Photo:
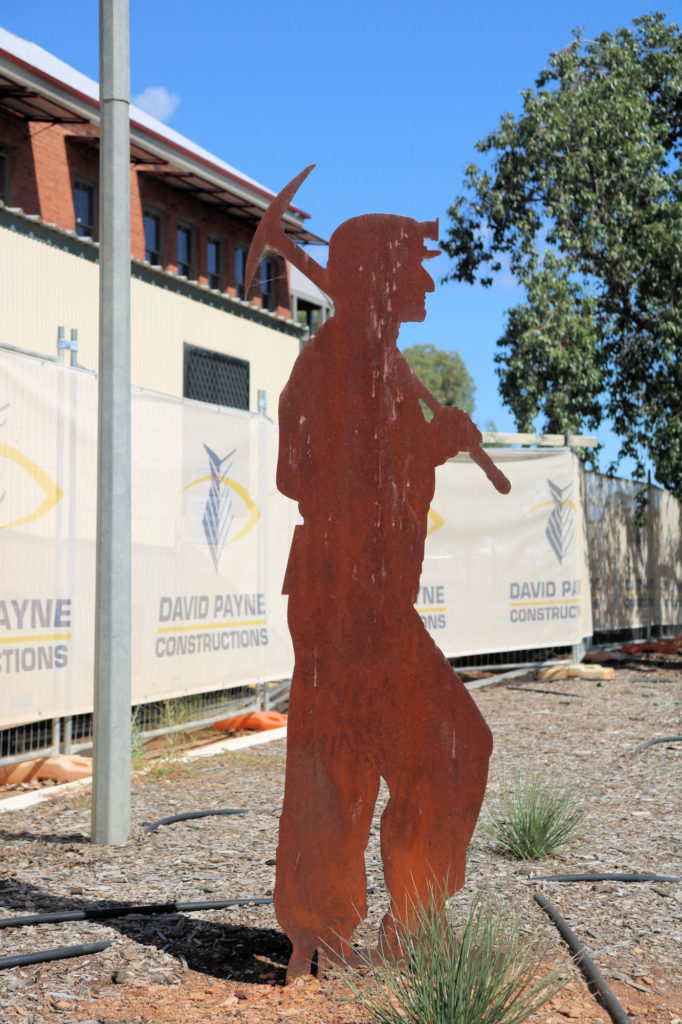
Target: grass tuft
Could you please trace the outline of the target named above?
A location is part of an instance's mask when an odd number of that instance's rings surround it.
[[[365,970],[341,969],[338,974],[378,1024],[519,1024],[541,1008],[561,987],[565,980],[557,970],[544,975],[539,940],[522,938],[518,915],[484,893],[474,898],[467,913],[458,925],[449,910],[443,912],[441,900],[416,909],[412,931],[402,933],[403,960],[396,964],[381,955],[359,954]]]
[[[583,827],[586,809],[579,797],[556,777],[547,777],[537,773],[524,777],[519,775],[514,784],[485,807],[481,830],[517,859],[526,860],[546,858],[558,848],[581,838],[586,833]]]

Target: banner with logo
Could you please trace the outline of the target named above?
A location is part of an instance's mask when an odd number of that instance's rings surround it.
[[[147,393],[139,395],[134,404],[136,436],[146,438],[147,465],[135,444],[134,501],[133,657],[136,703],[176,695],[290,676],[293,656],[286,620],[286,603],[280,592],[297,507],[275,491],[277,431],[272,421],[251,414]]]
[[[8,725],[63,713],[62,708],[91,709],[94,588],[93,566],[96,481],[95,446],[97,383],[92,376],[12,354],[0,354],[0,725]],[[87,642],[75,643],[76,635]]]
[[[445,654],[449,657],[498,651],[572,645],[591,635],[591,612],[579,470],[577,462],[567,450],[539,452],[490,449],[489,454],[512,482],[511,493],[500,496],[469,456],[460,456],[438,469],[418,605],[422,619]]]
[[[280,590],[297,508],[274,489],[277,436],[275,424],[263,417],[132,389],[132,691],[134,703],[289,677],[294,659],[286,623],[286,601]],[[0,350],[0,726],[92,711],[95,583],[97,379],[91,374]]]

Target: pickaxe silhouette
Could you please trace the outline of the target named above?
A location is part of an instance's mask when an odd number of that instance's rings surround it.
[[[282,225],[282,217],[302,183],[315,167],[313,163],[297,174],[280,192],[272,202],[261,219],[250,246],[245,273],[245,295],[248,290],[257,268],[266,250],[274,249],[312,281],[323,291],[329,294],[329,287],[326,270],[313,259],[287,235]],[[505,494],[511,490],[511,483],[503,472],[498,468],[479,443],[474,443],[467,450],[472,459],[479,465],[498,492]],[[415,385],[420,399],[437,415],[444,408],[415,374]]]

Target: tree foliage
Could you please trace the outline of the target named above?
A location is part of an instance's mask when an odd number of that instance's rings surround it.
[[[505,265],[525,290],[525,302],[509,311],[497,358],[501,394],[523,431],[541,414],[548,432],[598,428],[603,419],[610,419],[621,442],[620,456],[651,459],[659,482],[682,497],[682,168],[682,34],[659,13],[636,19],[631,26],[588,42],[577,29],[572,44],[552,54],[532,89],[524,90],[522,114],[504,114],[496,131],[476,144],[480,153],[489,154],[486,167],[468,166],[464,193],[452,204],[445,248],[455,262],[446,279],[489,285]]]
[[[437,349],[433,344],[422,344],[405,348],[402,354],[414,372],[443,406],[456,406],[469,413],[473,412],[475,385],[459,352]]]

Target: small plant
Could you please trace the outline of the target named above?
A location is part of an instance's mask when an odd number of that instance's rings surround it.
[[[538,940],[523,940],[517,913],[493,903],[492,897],[485,893],[475,897],[459,928],[453,921],[451,911],[443,909],[442,901],[433,901],[415,911],[412,930],[401,933],[403,957],[396,963],[379,954],[359,953],[362,965],[368,969],[359,973],[344,967],[338,974],[378,1024],[519,1024],[543,1006],[565,982],[557,970],[543,975],[541,954]]]
[[[134,710],[131,722],[131,766],[134,771],[138,771],[145,767],[146,763],[145,751],[145,747],[139,723],[139,707]]]
[[[572,842],[584,836],[583,822],[586,810],[579,798],[555,777],[544,777],[538,773],[526,777],[518,776],[516,782],[486,808],[481,826],[483,831],[498,843],[516,859],[540,859],[548,856],[561,846]]]

